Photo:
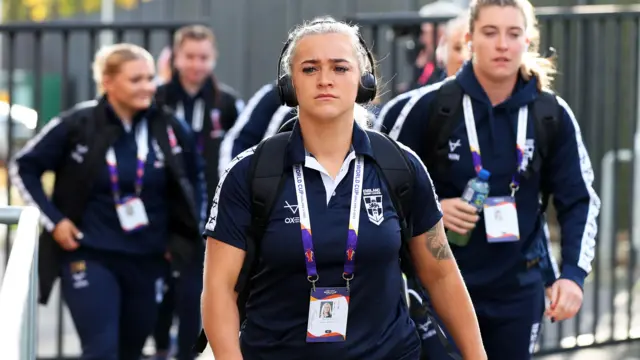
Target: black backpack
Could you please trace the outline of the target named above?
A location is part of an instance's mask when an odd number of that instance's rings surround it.
[[[285,150],[296,119],[294,118],[283,124],[277,134],[262,141],[256,148],[251,160],[250,167],[252,215],[252,221],[247,237],[247,248],[245,258],[235,287],[238,297],[237,301],[241,324],[245,322],[245,307],[249,294],[249,283],[256,270],[259,259],[258,249],[276,199],[280,193],[286,176],[284,172]],[[411,217],[411,209],[415,176],[413,169],[403,151],[396,142],[383,133],[367,131],[376,159],[377,170],[387,185],[393,205],[397,212],[400,221],[402,245],[399,256],[401,269],[408,277],[414,277],[415,272],[409,252],[408,243],[412,236]],[[199,353],[205,349],[208,341],[203,330],[193,349]],[[436,326],[439,337],[454,359],[460,359],[453,351],[443,332]]]
[[[448,142],[455,124],[455,119],[459,119],[462,114],[462,107],[463,89],[453,77],[444,82],[437,91],[436,98],[429,110],[429,121],[426,134],[422,160],[432,176],[437,179],[445,179],[449,176],[448,172],[450,164],[448,157]],[[534,156],[523,177],[527,178],[536,173],[541,172],[541,184],[542,194],[541,213],[545,211],[548,204],[550,192],[548,159],[553,155],[557,141],[556,137],[559,127],[559,122],[563,115],[563,109],[559,104],[555,95],[548,92],[540,92],[533,104],[533,112],[535,120],[535,135],[536,143]]]

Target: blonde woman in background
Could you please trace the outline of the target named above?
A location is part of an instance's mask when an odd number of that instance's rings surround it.
[[[153,58],[144,48],[130,44],[117,44],[103,48],[96,54],[93,69],[100,99],[79,104],[50,121],[17,155],[10,167],[11,178],[25,202],[40,209],[45,230],[40,240],[40,301],[46,305],[54,280],[60,275],[62,292],[79,335],[82,347],[82,359],[139,360],[143,346],[156,321],[158,304],[162,299],[162,277],[166,270],[165,253],[169,250],[172,258],[189,261],[199,240],[199,220],[196,209],[203,200],[194,190],[200,177],[195,155],[195,144],[189,141],[172,115],[152,106],[155,91]],[[41,177],[44,171],[55,171],[56,182],[52,196],[49,200],[42,189]]]

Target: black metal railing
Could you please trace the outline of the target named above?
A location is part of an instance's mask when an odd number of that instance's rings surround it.
[[[573,319],[556,324],[544,323],[538,354],[546,354],[629,341],[640,340],[640,269],[638,265],[640,245],[640,141],[639,77],[640,47],[640,5],[618,6],[597,6],[549,7],[536,9],[541,31],[541,49],[555,48],[559,72],[554,87],[572,108],[579,123],[585,144],[589,152],[595,175],[594,187],[602,199],[597,248],[592,273],[586,282],[583,310]],[[404,79],[411,78],[412,56],[410,49],[417,40],[423,23],[442,24],[449,18],[425,18],[411,12],[377,14],[360,14],[348,20],[363,27],[365,36],[373,46],[376,58],[380,60],[380,71],[388,92],[386,99],[397,94]],[[556,222],[551,238],[556,248],[559,241]],[[434,44],[438,43],[434,32]]]

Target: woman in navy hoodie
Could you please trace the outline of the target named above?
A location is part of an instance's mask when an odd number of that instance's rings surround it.
[[[539,34],[532,5],[526,0],[474,0],[470,7],[470,27],[467,39],[472,56],[454,79],[424,88],[406,103],[389,134],[413,149],[428,166],[434,157],[433,144],[425,144],[433,125],[428,115],[444,91],[460,94],[460,103],[450,111],[451,131],[442,153],[446,167],[429,168],[443,209],[445,225],[449,233],[470,234],[468,244],[451,245],[474,303],[488,357],[493,360],[531,359],[544,313],[554,322],[574,317],[582,305],[584,280],[590,271],[594,253],[600,200],[592,187],[593,171],[575,116],[565,101],[549,92],[553,67],[550,61],[539,56],[536,49]],[[545,235],[544,204],[539,200],[542,192],[552,193],[561,228],[563,265],[558,275],[549,278],[545,275],[552,266],[549,260],[549,245]],[[460,198],[469,180],[475,177],[481,168],[491,172],[489,197],[481,214]],[[556,119],[555,131],[544,140],[539,129],[535,110],[543,110]],[[503,218],[511,217],[511,221],[500,222],[488,214],[499,208]],[[535,106],[543,98],[552,99],[544,108]],[[545,309],[544,290],[546,284],[550,305]],[[559,140],[545,146],[551,135]],[[432,346],[436,349],[440,345],[435,339]],[[540,151],[549,148],[548,157]],[[511,236],[499,236],[505,232]]]

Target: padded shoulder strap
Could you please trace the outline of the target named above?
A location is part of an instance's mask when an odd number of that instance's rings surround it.
[[[250,160],[250,168],[248,178],[251,184],[251,203],[252,219],[246,240],[246,255],[234,290],[238,293],[237,304],[239,313],[240,323],[244,322],[246,313],[245,309],[249,294],[249,282],[254,273],[259,257],[258,251],[259,245],[267,225],[275,201],[283,186],[285,153],[289,138],[291,132],[286,132],[277,134],[262,141],[256,148]],[[207,345],[208,339],[202,330],[193,350],[199,353],[203,352]]]
[[[389,190],[392,202],[397,212],[400,222],[402,243],[400,254],[401,266],[404,273],[409,274],[413,274],[414,272],[408,248],[408,243],[412,236],[412,227],[411,214],[415,176],[413,168],[406,157],[404,152],[397,143],[386,135],[378,132],[367,131],[376,160],[376,163]]]
[[[461,113],[462,109],[462,104],[463,90],[454,77],[445,81],[437,91],[436,97],[429,110],[429,116],[425,143],[426,149],[423,155],[423,160],[426,166],[435,176],[442,177],[446,176],[446,172],[449,163],[448,156],[448,141],[452,131],[455,120]]]
[[[549,161],[555,151],[559,129],[560,120],[562,116],[562,108],[559,104],[555,95],[548,92],[541,92],[533,103],[533,110],[535,122],[535,137],[536,141],[534,157],[526,175],[541,172],[541,190],[542,195],[540,211],[545,213],[548,203],[549,197],[551,193],[548,171]]]
[[[251,184],[251,205],[252,219],[247,238],[247,246],[245,259],[236,286],[236,291],[240,294],[244,290],[252,274],[253,266],[258,257],[256,253],[261,239],[267,225],[273,204],[280,190],[283,172],[285,151],[288,140],[288,133],[282,133],[269,138],[261,142],[256,148],[250,162],[249,180]]]
[[[283,132],[266,139],[259,144],[251,160],[251,164],[250,177],[251,175],[252,224],[262,227],[266,226],[275,199],[279,193],[279,188],[284,169],[286,147],[289,141],[290,132]]]
[[[558,128],[560,112],[560,106],[555,95],[547,92],[541,92],[533,103],[533,110],[535,121],[536,141],[539,154],[543,160],[548,158],[555,144],[555,139]]]
[[[390,192],[392,201],[400,219],[402,243],[400,253],[400,263],[402,271],[409,278],[417,281],[414,267],[410,256],[408,244],[412,237],[411,214],[415,177],[415,173],[404,152],[396,142],[382,133],[368,132],[377,164],[382,173]],[[434,325],[438,338],[450,357],[455,360],[462,360],[444,334],[428,306],[421,307]]]

